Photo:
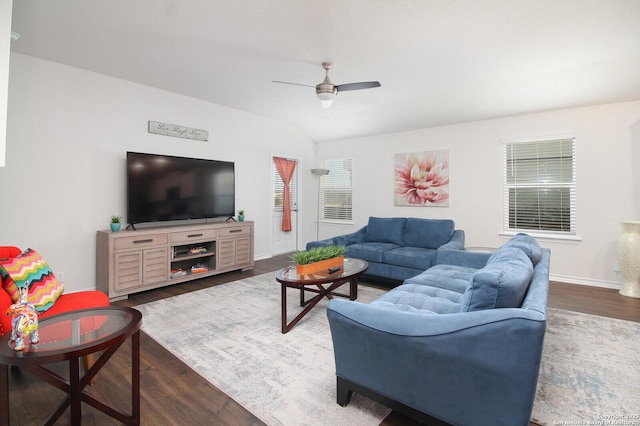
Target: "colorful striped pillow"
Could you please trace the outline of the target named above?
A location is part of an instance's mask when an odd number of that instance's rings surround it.
[[[28,301],[34,305],[37,312],[43,312],[49,309],[63,292],[64,288],[63,284],[55,277],[49,266],[36,250],[29,249],[13,258],[8,258],[0,259],[0,275],[2,275],[2,285],[4,289],[10,296],[14,303],[18,301],[20,297],[19,287],[23,287],[27,282],[29,286]]]

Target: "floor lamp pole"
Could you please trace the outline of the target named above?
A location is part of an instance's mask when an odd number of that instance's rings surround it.
[[[328,175],[330,170],[326,169],[311,169],[311,173],[316,176],[318,176],[318,204],[316,212],[317,219],[316,224],[316,240],[319,240],[319,223],[320,197],[321,179],[320,177],[324,175]]]

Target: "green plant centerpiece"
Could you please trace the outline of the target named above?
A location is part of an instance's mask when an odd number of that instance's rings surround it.
[[[346,246],[323,246],[304,251],[300,251],[290,256],[295,261],[297,273],[301,275],[324,271],[334,267],[342,267],[344,264],[344,254],[346,250]]]

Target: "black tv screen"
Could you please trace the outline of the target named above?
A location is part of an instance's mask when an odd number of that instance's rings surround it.
[[[127,152],[127,219],[130,224],[165,221],[203,219],[235,216],[235,177],[234,162],[179,157],[131,152]]]

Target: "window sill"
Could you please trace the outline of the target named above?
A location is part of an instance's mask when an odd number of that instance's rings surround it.
[[[351,226],[354,225],[354,222],[350,220],[349,221],[345,220],[346,221],[332,220],[322,220],[322,218],[319,222],[320,224],[337,225]]]
[[[538,240],[547,241],[563,242],[572,243],[581,242],[583,239],[576,235],[566,235],[554,234],[542,233],[528,232],[525,230],[520,231],[503,231],[498,234],[502,237],[510,238],[519,233],[525,233]]]

